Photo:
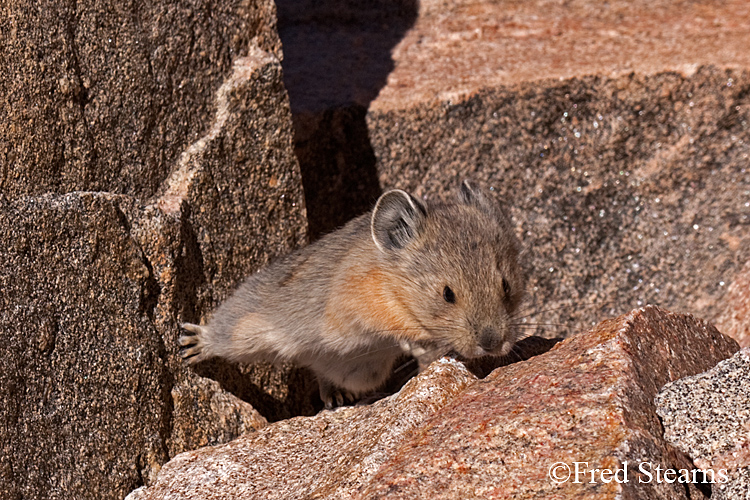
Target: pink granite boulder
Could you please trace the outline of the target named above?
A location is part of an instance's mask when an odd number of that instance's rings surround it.
[[[665,383],[707,369],[737,350],[737,344],[706,323],[688,315],[673,314],[652,306],[604,322],[585,334],[564,341],[545,354],[497,370],[478,381],[457,362],[443,359],[406,385],[400,393],[369,406],[352,407],[277,423],[225,445],[181,454],[165,466],[153,486],[133,493],[130,500],[240,498],[601,498],[685,499],[700,493],[696,486],[673,480],[673,471],[692,468],[688,458],[665,442],[652,399]]]

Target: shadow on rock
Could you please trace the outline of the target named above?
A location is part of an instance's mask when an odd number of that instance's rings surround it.
[[[314,240],[342,225],[352,218],[369,210],[380,194],[375,157],[365,121],[369,104],[378,95],[394,65],[390,53],[415,21],[418,13],[417,0],[368,0],[364,2],[349,0],[328,0],[323,2],[279,0],[277,4],[279,21],[278,26],[284,53],[284,82],[289,95],[293,117],[295,151],[300,164],[306,200],[310,239]]]

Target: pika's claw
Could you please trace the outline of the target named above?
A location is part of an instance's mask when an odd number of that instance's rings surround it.
[[[183,359],[189,364],[193,364],[203,359],[205,357],[201,355],[201,349],[195,346],[190,348],[186,349],[185,348],[181,349],[180,353]]]
[[[210,357],[204,349],[204,336],[208,330],[204,327],[189,323],[185,323],[180,325],[191,334],[178,337],[178,342],[180,346],[180,355],[187,364],[194,364]]]
[[[350,391],[343,391],[338,389],[329,382],[321,380],[319,380],[320,397],[325,406],[325,409],[330,410],[336,407],[344,406],[346,401],[352,401],[355,399]]]
[[[193,335],[185,335],[187,336],[182,336],[178,338],[178,343],[179,343],[181,347],[187,347],[192,346],[199,342],[197,336]]]
[[[190,332],[194,335],[203,336],[207,330],[205,327],[198,325],[190,323],[182,323],[181,326],[184,329]]]

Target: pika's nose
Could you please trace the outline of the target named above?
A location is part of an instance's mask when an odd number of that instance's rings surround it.
[[[500,337],[497,333],[493,328],[484,328],[481,333],[479,337],[478,344],[484,351],[489,352],[493,351],[500,345],[501,341]]]

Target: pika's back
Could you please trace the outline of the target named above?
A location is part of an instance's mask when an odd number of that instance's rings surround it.
[[[368,215],[363,215],[351,221],[337,231],[316,242],[286,256],[247,278],[232,296],[215,311],[211,323],[218,331],[232,331],[249,313],[261,315],[274,323],[276,327],[296,331],[306,324],[306,329],[319,328],[319,323],[332,292],[332,286],[336,276],[347,272],[341,265],[353,260],[361,260],[367,253],[367,247],[371,245]]]

